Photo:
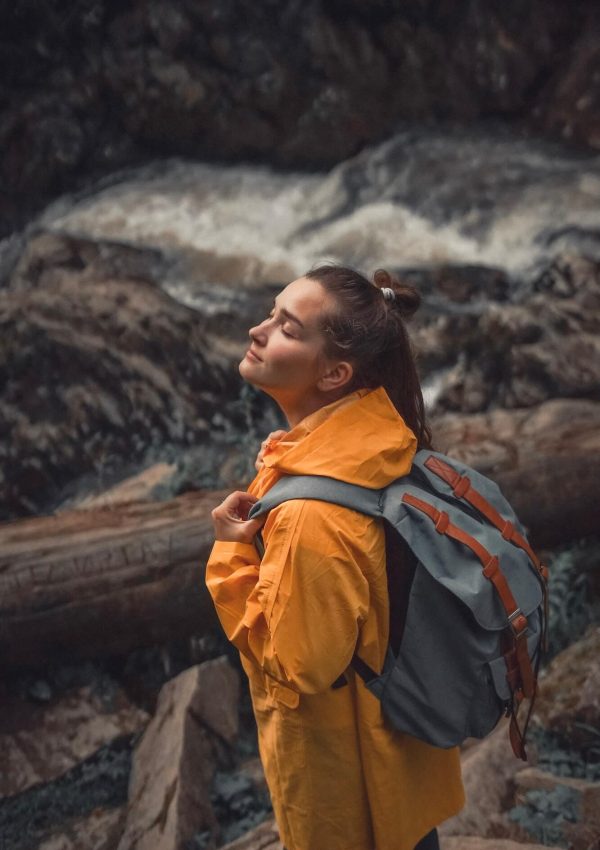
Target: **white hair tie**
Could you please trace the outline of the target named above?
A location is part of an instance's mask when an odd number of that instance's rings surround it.
[[[381,290],[385,301],[391,301],[395,300],[395,294],[394,290],[388,287],[382,287]]]

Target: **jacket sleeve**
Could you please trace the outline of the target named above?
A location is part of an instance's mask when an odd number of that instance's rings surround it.
[[[349,665],[358,641],[360,627],[368,614],[369,586],[364,569],[365,563],[381,543],[376,522],[345,508],[314,501],[293,500],[271,511],[264,530],[266,549],[261,562],[254,545],[216,542],[207,565],[206,582],[227,636],[244,655],[275,679],[301,692],[314,693],[328,689]]]

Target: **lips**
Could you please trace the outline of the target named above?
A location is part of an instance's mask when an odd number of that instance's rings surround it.
[[[258,362],[262,362],[261,358],[251,349],[247,349],[249,350],[246,353],[246,357],[247,357],[251,360]]]

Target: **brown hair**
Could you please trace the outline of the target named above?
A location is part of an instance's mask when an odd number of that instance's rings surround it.
[[[421,303],[420,295],[414,287],[404,284],[383,269],[376,270],[372,283],[363,275],[351,268],[335,265],[322,265],[310,271],[304,276],[320,283],[336,302],[337,309],[323,318],[322,327],[326,340],[326,355],[333,358],[344,357],[351,361],[355,369],[349,390],[384,387],[392,402],[406,423],[416,435],[419,448],[431,448],[431,433],[426,423],[423,398],[412,349],[404,321],[412,316]],[[385,298],[381,290],[384,286],[394,291],[394,298]]]

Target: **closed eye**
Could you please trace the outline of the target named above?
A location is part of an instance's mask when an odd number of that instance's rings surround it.
[[[298,338],[284,329],[283,324],[281,327],[281,331],[283,335],[287,337],[293,339]],[[269,314],[269,318],[274,318],[275,312],[275,307]],[[287,321],[287,317],[284,316],[284,321]]]

